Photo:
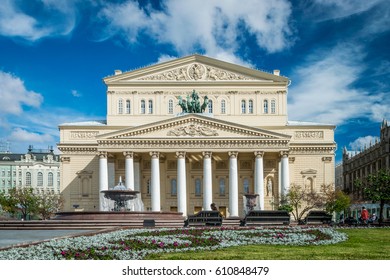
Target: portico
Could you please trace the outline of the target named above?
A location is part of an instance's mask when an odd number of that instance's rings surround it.
[[[288,152],[289,136],[255,129],[235,124],[223,123],[225,127],[230,127],[229,131],[224,131],[220,128],[221,122],[199,114],[186,114],[172,120],[151,124],[140,131],[135,132],[133,129],[123,130],[119,132],[100,135],[98,139],[99,147],[99,190],[104,190],[108,188],[108,174],[107,155],[111,154],[118,166],[125,165],[124,175],[117,166],[113,169],[117,172],[109,175],[117,179],[120,175],[128,188],[141,191],[143,201],[149,210],[156,211],[176,209],[185,216],[195,211],[194,206],[188,204],[191,194],[195,196],[196,206],[208,211],[212,202],[221,201],[221,195],[228,203],[219,206],[226,206],[227,216],[232,217],[239,216],[242,211],[242,195],[246,193],[259,194],[260,209],[265,209],[264,174],[264,158],[271,157],[281,162],[281,169],[272,171],[281,174],[280,189],[284,191],[288,191]],[[228,191],[224,190],[217,178],[226,177],[225,184],[228,183]],[[147,131],[154,131],[156,138],[148,134],[148,139],[144,139],[143,134]],[[164,180],[165,174],[170,174],[176,185],[172,185],[169,180]],[[134,161],[135,156],[138,162],[143,162],[142,168],[135,168]],[[243,178],[255,178],[245,188]],[[143,179],[136,184],[134,180],[134,173]],[[195,183],[196,179],[200,179],[200,191],[196,189]],[[162,206],[162,191],[165,195],[165,210]],[[181,131],[180,138],[173,132]],[[128,136],[137,133],[137,139]],[[279,190],[274,194],[279,197]],[[176,161],[173,165],[172,159]],[[192,131],[196,128],[197,132]]]

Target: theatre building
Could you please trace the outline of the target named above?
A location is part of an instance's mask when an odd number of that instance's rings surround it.
[[[256,209],[276,209],[281,199],[292,183],[309,186],[315,191],[320,191],[320,185],[334,183],[334,125],[289,121],[287,99],[289,80],[276,70],[271,74],[199,55],[192,55],[128,72],[116,70],[114,75],[104,78],[107,89],[107,119],[100,121],[65,123],[60,125],[61,177],[61,192],[65,201],[65,210],[72,210],[75,204],[84,211],[107,210],[101,191],[114,187],[121,178],[127,188],[139,191],[146,211],[168,211],[181,212],[185,216],[203,209],[209,211],[213,202],[226,217],[243,216],[245,207],[244,194],[258,194]]]

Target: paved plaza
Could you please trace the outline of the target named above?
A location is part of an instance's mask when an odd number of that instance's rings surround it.
[[[0,230],[0,249],[11,246],[25,244],[47,240],[54,238],[70,236],[91,232],[91,230]]]

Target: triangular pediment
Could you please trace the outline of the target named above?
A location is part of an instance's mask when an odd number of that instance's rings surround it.
[[[233,82],[237,81],[272,82],[288,82],[288,78],[260,71],[234,64],[199,55],[193,55],[135,70],[123,73],[119,72],[119,74],[103,79],[107,85],[119,83],[144,82],[212,82],[218,81]]]
[[[113,140],[136,139],[188,139],[201,138],[228,139],[257,139],[280,140],[289,140],[291,136],[251,127],[246,126],[224,121],[199,114],[185,114],[180,116],[158,122],[126,129],[98,136],[98,140]]]

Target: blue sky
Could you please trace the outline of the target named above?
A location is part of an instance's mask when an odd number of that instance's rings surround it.
[[[346,146],[348,150],[358,149],[379,136],[380,123],[384,118],[389,119],[390,89],[390,3],[386,0],[303,0],[299,1],[277,0],[226,0],[222,1],[198,0],[135,1],[131,0],[100,1],[83,0],[2,0],[0,14],[0,139],[11,142],[11,152],[25,152],[29,144],[37,148],[54,147],[59,140],[58,124],[73,121],[106,119],[106,89],[101,79],[113,73],[115,69],[128,71],[163,61],[196,53],[266,71],[278,69],[292,81],[288,94],[289,108],[289,120],[330,123],[336,125],[335,137],[338,147],[336,154],[337,162],[341,159],[342,148]]]

